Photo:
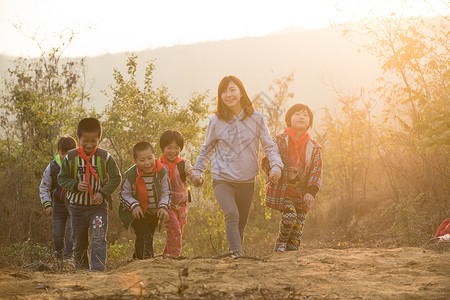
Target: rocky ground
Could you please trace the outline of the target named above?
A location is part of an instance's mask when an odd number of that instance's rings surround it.
[[[94,272],[69,270],[57,272],[53,271],[34,271],[24,268],[9,268],[0,270],[0,298],[5,299],[176,299],[197,299],[201,298],[214,299],[277,299],[281,298],[300,299],[450,299],[450,250],[440,248],[399,248],[391,249],[349,248],[347,249],[307,249],[300,252],[274,253],[264,257],[222,258],[202,258],[180,259],[159,257],[143,261],[134,261],[120,268],[104,272]]]

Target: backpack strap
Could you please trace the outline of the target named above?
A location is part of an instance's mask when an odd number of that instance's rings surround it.
[[[103,186],[109,181],[106,164],[107,162],[108,157],[108,153],[105,149],[99,148],[98,147],[95,155],[97,156],[96,161],[97,168],[100,182],[100,185]],[[107,199],[109,209],[111,210],[113,209],[113,205],[112,198],[109,196]]]
[[[69,151],[68,152],[67,157],[69,164],[69,169],[71,174],[73,174],[75,181],[77,178],[78,160],[79,159],[75,159],[78,157],[78,149],[76,148]]]
[[[187,189],[188,195],[188,202],[191,202],[192,200],[191,194],[190,187],[187,186],[186,181],[185,163],[185,161],[184,159],[178,163],[177,166],[182,182],[184,183]]]
[[[97,148],[97,153],[96,151],[97,158],[96,162],[99,175],[100,182],[102,186],[108,181],[107,174],[106,164],[108,156],[108,152],[105,150],[101,148]]]
[[[185,161],[184,159],[180,161],[177,165],[178,170],[182,181],[183,181],[184,184],[186,184],[186,180],[185,165]]]
[[[57,177],[60,170],[60,168],[56,161],[54,159],[50,164],[50,174],[52,181],[51,188],[51,192],[52,192],[56,189],[58,184],[57,183]]]

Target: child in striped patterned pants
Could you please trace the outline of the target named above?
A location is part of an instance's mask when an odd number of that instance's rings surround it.
[[[313,119],[313,115],[309,107],[304,104],[294,104],[287,112],[285,118],[287,128],[281,133],[276,136],[274,140],[277,145],[284,165],[280,179],[277,183],[269,182],[266,188],[266,196],[265,203],[269,207],[279,210],[282,214],[279,231],[275,246],[275,252],[281,252],[299,250],[304,225],[307,213],[310,209],[321,184],[322,178],[322,165],[320,149],[320,145],[310,137],[307,131],[312,125]],[[271,169],[266,157],[262,162],[262,168],[268,175]]]

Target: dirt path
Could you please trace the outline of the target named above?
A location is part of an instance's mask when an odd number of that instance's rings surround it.
[[[212,299],[225,298],[267,299],[289,297],[296,299],[450,299],[450,251],[437,251],[418,248],[376,249],[352,248],[343,250],[329,249],[313,249],[281,254],[273,254],[258,260],[243,258],[234,260],[230,258],[216,259],[191,259],[179,260],[161,257],[144,261],[135,261],[121,268],[103,273],[75,271],[62,273],[46,272],[34,272],[20,268],[0,270],[0,298],[5,299],[17,298],[22,299],[135,299],[141,294],[147,298],[157,299],[178,298],[178,292],[185,287],[184,296],[191,299],[203,297]],[[180,276],[184,272],[186,276]]]

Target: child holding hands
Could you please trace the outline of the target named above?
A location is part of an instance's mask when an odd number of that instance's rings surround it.
[[[180,157],[179,155],[183,148],[184,144],[184,138],[180,132],[175,130],[167,130],[160,136],[160,147],[163,153],[160,159],[164,167],[168,170],[172,192],[172,199],[169,211],[169,217],[165,221],[165,225],[167,233],[165,248],[163,253],[175,256],[180,256],[182,247],[182,240],[183,228],[187,221],[187,202],[190,201],[190,192],[186,186],[186,179],[189,178],[192,182],[194,178],[194,173],[193,168],[189,160]],[[194,186],[200,186],[200,183]]]
[[[312,125],[313,121],[313,116],[312,112],[308,106],[304,104],[294,104],[287,112],[285,118],[287,128],[281,133],[276,136],[274,140],[277,145],[284,165],[280,179],[277,183],[269,182],[266,188],[266,197],[265,202],[267,206],[281,211],[282,215],[279,227],[279,231],[274,251],[279,252],[291,251],[299,249],[305,220],[306,216],[312,205],[321,185],[322,179],[322,162],[321,158],[320,145],[310,137],[307,131]],[[265,157],[262,162],[262,168],[268,175],[271,169],[268,159]]]

